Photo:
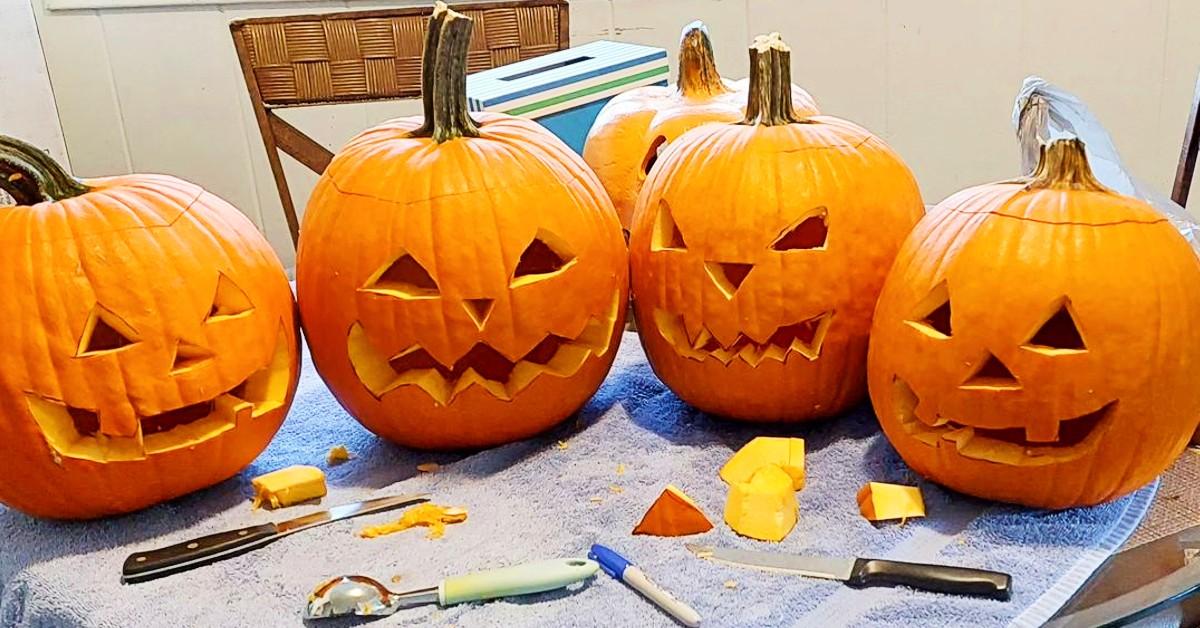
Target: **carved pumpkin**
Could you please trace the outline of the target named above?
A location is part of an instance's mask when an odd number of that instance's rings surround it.
[[[683,28],[677,62],[678,66],[677,81],[673,86],[649,86],[630,90],[616,96],[603,107],[589,132],[583,153],[584,159],[599,177],[615,206],[625,228],[630,226],[636,200],[645,179],[663,149],[686,131],[709,122],[734,122],[742,119],[746,100],[747,80],[729,81],[719,76],[706,26],[697,20]],[[818,109],[807,92],[792,85],[793,104],[800,115],[815,115]]]
[[[870,393],[882,426],[891,443],[914,470],[954,489],[977,496],[1040,507],[1062,508],[1103,502],[1132,491],[1165,470],[1186,445],[1200,417],[1200,264],[1168,220],[1143,202],[1106,190],[1093,178],[1079,140],[1060,140],[1046,149],[1033,179],[972,187],[950,197],[924,218],[904,245],[887,280],[876,313],[870,355]]]
[[[284,420],[298,377],[298,342],[291,292],[284,271],[267,242],[238,210],[194,185],[167,176],[135,175],[76,181],[38,149],[0,135],[0,184],[18,204],[0,209],[0,266],[6,269],[6,297],[0,300],[0,344],[8,349],[0,359],[0,502],[31,514],[59,518],[87,518],[131,511],[216,483],[237,473],[264,449]]]
[[[472,21],[438,4],[424,55],[426,116],[394,120],[360,134],[336,156],[316,187],[304,216],[298,255],[298,295],[315,365],[341,403],[369,429],[401,444],[426,448],[484,447],[525,437],[545,429],[573,413],[595,392],[615,357],[627,295],[626,255],[617,218],[599,183],[577,155],[534,122],[505,115],[467,116],[465,92],[465,59]]]
[[[836,414],[865,395],[867,339],[876,296],[901,241],[922,213],[921,195],[909,170],[883,142],[855,124],[827,116],[802,116],[791,107],[788,49],[776,36],[758,39],[751,49],[751,88],[745,120],[735,124],[707,125],[684,134],[663,154],[639,200],[630,242],[635,307],[641,338],[655,372],[680,398],[705,411],[735,418],[770,421],[799,420]]]

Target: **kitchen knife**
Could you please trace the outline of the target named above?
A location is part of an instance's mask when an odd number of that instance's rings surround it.
[[[812,577],[839,580],[852,587],[858,588],[874,586],[904,586],[941,593],[987,597],[999,600],[1008,600],[1011,595],[1011,576],[997,572],[968,568],[904,562],[879,559],[818,557],[705,546],[690,543],[685,545],[689,551],[701,558],[742,566]]]
[[[137,583],[192,569],[238,555],[300,531],[332,522],[385,511],[429,500],[428,494],[393,496],[346,504],[280,523],[268,523],[209,535],[166,547],[145,552],[132,554],[126,559],[122,568],[121,582],[126,584]]]
[[[1117,553],[1109,558],[1047,626],[1107,626],[1127,624],[1187,600],[1200,591],[1200,547],[1200,525]],[[1184,610],[1196,611],[1190,605]]]

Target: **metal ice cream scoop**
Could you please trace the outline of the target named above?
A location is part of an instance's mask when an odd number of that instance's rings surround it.
[[[429,604],[447,605],[541,592],[561,588],[588,578],[597,572],[598,564],[592,560],[580,559],[553,559],[445,578],[437,586],[397,593],[389,590],[381,583],[369,577],[356,575],[336,577],[321,583],[309,596],[305,614],[306,619],[328,618],[345,615],[376,616],[389,615],[404,608]]]

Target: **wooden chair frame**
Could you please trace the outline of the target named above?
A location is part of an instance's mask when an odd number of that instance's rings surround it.
[[[414,98],[420,96],[420,62],[430,6],[237,20],[230,24],[231,34],[293,243],[298,241],[299,221],[278,151],[286,153],[317,174],[322,174],[334,155],[327,148],[274,113],[279,108]],[[468,72],[475,72],[569,48],[569,9],[567,0],[507,0],[453,4],[455,9],[475,19],[471,48],[468,54]]]

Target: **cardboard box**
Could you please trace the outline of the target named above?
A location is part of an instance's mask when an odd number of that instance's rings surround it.
[[[596,41],[576,47],[470,75],[467,80],[469,106],[472,111],[496,111],[533,119],[547,128],[577,152],[581,152],[588,132],[596,116],[605,103],[620,92],[647,85],[666,85],[669,72],[667,53],[662,48],[608,41]]]

